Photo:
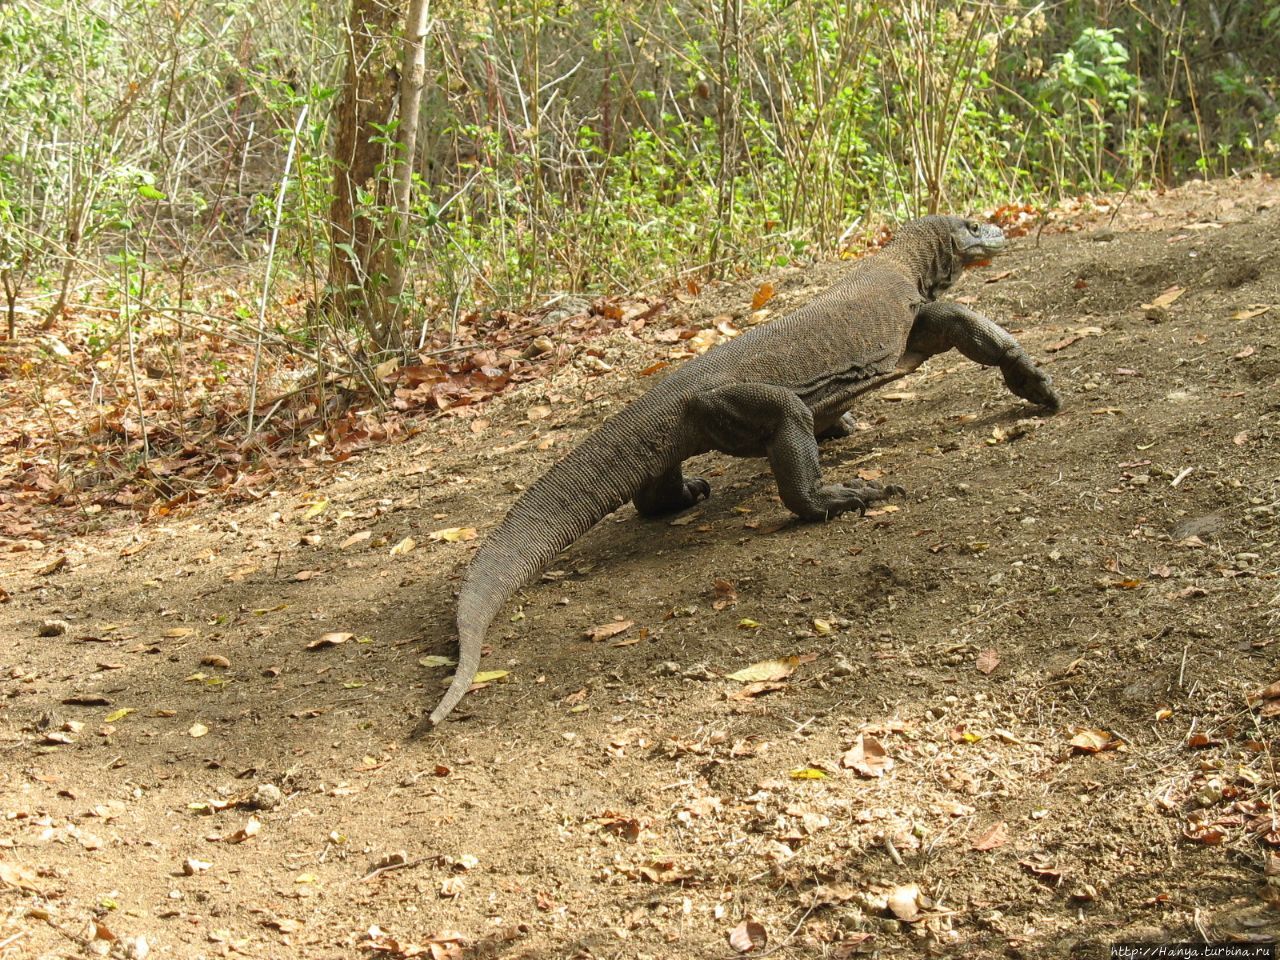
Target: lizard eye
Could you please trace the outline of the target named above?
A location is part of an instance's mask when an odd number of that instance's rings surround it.
[[[978,236],[980,231],[979,230],[979,226],[976,222],[970,221],[967,226],[970,234],[974,236]]]

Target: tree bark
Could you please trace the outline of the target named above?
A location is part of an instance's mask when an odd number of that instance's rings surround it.
[[[381,260],[386,278],[386,285],[375,312],[385,340],[402,341],[404,321],[402,298],[406,281],[405,264],[411,194],[423,89],[425,82],[425,40],[430,28],[430,0],[410,0],[405,23],[402,67],[399,86],[399,111],[392,182],[393,203]],[[402,342],[385,342],[386,347],[402,346]]]
[[[377,261],[381,217],[368,207],[384,208],[389,198],[388,181],[377,174],[386,157],[386,148],[374,124],[387,125],[393,115],[397,84],[391,39],[398,19],[392,0],[352,0],[345,33],[347,59],[343,84],[336,107],[333,155],[334,182],[330,216],[329,302],[338,314],[365,323],[377,350],[388,346],[380,341],[375,308],[382,284]],[[361,192],[371,193],[361,200]]]

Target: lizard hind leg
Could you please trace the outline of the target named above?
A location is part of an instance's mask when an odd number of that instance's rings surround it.
[[[635,495],[633,501],[638,513],[646,517],[657,517],[681,511],[710,496],[710,485],[705,479],[697,477],[685,478],[679,464],[652,480]]]

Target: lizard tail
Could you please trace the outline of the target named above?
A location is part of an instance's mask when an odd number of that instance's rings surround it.
[[[479,668],[484,635],[506,602],[558,554],[606,516],[630,500],[647,480],[668,467],[671,428],[642,401],[624,409],[560,461],[522,495],[497,528],[490,532],[469,566],[460,591],[457,612],[459,653],[457,670],[447,691],[428,719],[433,727],[446,717],[469,689]]]

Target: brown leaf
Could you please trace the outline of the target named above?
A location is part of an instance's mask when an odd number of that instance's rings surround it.
[[[475,540],[478,534],[475,528],[465,527],[453,527],[434,531],[429,534],[430,539],[440,542],[461,542]]]
[[[1256,353],[1255,348],[1250,344],[1231,356],[1231,360],[1242,360],[1252,356]]]
[[[753,297],[751,307],[752,311],[761,309],[773,298],[775,291],[773,285],[767,281],[761,284],[756,291]]]
[[[761,661],[730,674],[725,678],[742,682],[779,681],[788,678],[799,665],[816,660],[816,654],[805,654]]]
[[[985,675],[992,673],[1000,663],[1000,658],[998,652],[995,648],[985,648],[978,655],[976,661],[976,669]]]
[[[715,598],[712,605],[715,610],[722,610],[737,603],[738,597],[734,583],[726,579],[716,578],[713,582],[713,587]]]
[[[1167,308],[1185,293],[1185,288],[1175,285],[1168,288],[1162,292],[1149,303],[1140,304],[1142,309]]]
[[[333,647],[343,644],[355,637],[353,633],[345,632],[329,632],[314,640],[307,644],[306,649],[311,650],[315,650]]]
[[[787,684],[781,682],[761,681],[747,684],[727,697],[731,700],[748,700],[766,694],[786,689]]]
[[[243,827],[228,835],[221,838],[224,842],[235,844],[243,842],[258,834],[261,829],[261,823],[256,817],[250,817]]]
[[[870,735],[859,735],[852,748],[844,754],[841,760],[841,766],[853,770],[863,776],[871,778],[881,777],[894,767],[894,762],[880,742]]]
[[[1072,335],[1048,345],[1043,349],[1047,352],[1057,352],[1066,348],[1083,339],[1081,335]]]
[[[345,549],[368,540],[372,535],[372,531],[366,530],[351,535],[339,544],[339,549]]]
[[[1227,832],[1223,827],[1212,824],[1188,824],[1184,830],[1184,836],[1191,840],[1207,845],[1217,845],[1223,843],[1227,837]]]
[[[728,934],[729,945],[739,953],[748,953],[757,949],[763,949],[767,944],[767,933],[763,925],[756,921],[744,920]]]
[[[1109,732],[1100,729],[1075,726],[1068,728],[1068,732],[1072,734],[1070,744],[1076,751],[1086,753],[1096,753],[1110,749],[1114,749],[1121,745],[1121,741],[1114,738]]]
[[[66,554],[58,555],[54,560],[47,563],[36,570],[36,574],[42,576],[47,576],[59,571],[66,567],[68,560]]]
[[[888,894],[887,905],[890,911],[900,920],[910,923],[920,918],[920,902],[921,892],[919,886],[915,884],[906,884],[895,888]]]
[[[1247,320],[1252,319],[1264,314],[1270,310],[1272,306],[1265,304],[1259,304],[1255,305],[1251,305],[1246,309],[1239,311],[1232,315],[1232,320]]]
[[[1009,839],[1007,824],[1002,821],[996,823],[974,840],[971,845],[975,851],[988,851],[1005,845]]]
[[[1019,860],[1019,864],[1037,876],[1045,878],[1056,885],[1061,880],[1062,872],[1058,867],[1046,860],[1029,860]]]
[[[624,632],[634,625],[634,621],[628,620],[623,620],[604,624],[591,628],[584,633],[584,637],[594,642],[598,642],[609,639]]]
[[[673,860],[654,861],[653,863],[639,867],[636,873],[639,877],[654,883],[681,883],[689,877],[686,872],[677,866]]]
[[[1280,699],[1280,681],[1276,681],[1256,693],[1249,698],[1250,702],[1255,702],[1258,700],[1263,700]]]

